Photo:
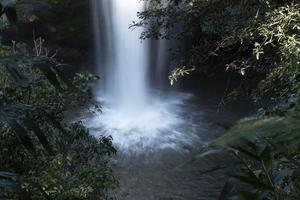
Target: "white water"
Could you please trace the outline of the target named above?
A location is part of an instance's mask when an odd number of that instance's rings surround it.
[[[167,95],[163,98],[153,94],[151,91],[147,77],[149,77],[149,46],[146,41],[142,41],[138,38],[143,30],[141,28],[129,29],[130,24],[137,18],[137,12],[145,8],[143,1],[137,0],[92,0],[95,44],[95,61],[99,70],[100,75],[103,80],[97,91],[101,90],[96,99],[103,104],[103,113],[90,118],[86,123],[95,135],[111,135],[118,146],[122,148],[135,148],[133,146],[158,148],[171,147],[175,147],[177,142],[189,142],[193,139],[190,134],[188,138],[177,129],[183,125],[184,121],[180,115],[180,111],[183,106],[182,102],[188,97],[185,95],[177,95],[171,98]],[[161,48],[157,50],[157,60],[159,68],[164,70],[163,62],[165,58],[160,57],[166,55],[166,48]],[[162,74],[159,69],[156,73],[158,80]],[[156,81],[158,85],[160,81]]]
[[[186,124],[192,124],[192,118],[187,117],[187,113],[185,107],[184,101],[190,99],[192,95],[181,93],[175,93],[170,97],[160,98],[156,96],[151,96],[151,107],[146,108],[137,115],[131,115],[127,112],[122,112],[111,104],[107,103],[107,101],[99,99],[99,102],[102,102],[103,106],[103,113],[99,114],[95,114],[91,117],[84,118],[80,119],[85,122],[86,126],[89,127],[92,133],[97,136],[106,135],[112,136],[114,142],[117,147],[123,150],[138,151],[145,149],[155,150],[167,148],[171,148],[175,149],[183,145],[190,144],[198,140],[197,139],[196,133],[192,126],[186,126]]]
[[[185,93],[174,92],[162,95],[162,91],[153,92],[147,79],[150,70],[155,76],[151,81],[155,83],[156,88],[165,82],[167,67],[167,48],[166,41],[159,41],[159,46],[155,53],[155,64],[149,67],[148,45],[138,39],[141,30],[129,30],[128,25],[135,19],[136,12],[142,9],[143,5],[137,2],[144,2],[140,0],[91,0],[92,4],[95,39],[95,62],[100,75],[103,82],[96,89],[97,94],[96,99],[103,107],[103,114],[79,111],[80,120],[84,122],[91,132],[97,136],[102,135],[111,135],[115,146],[120,150],[114,160],[114,172],[121,186],[114,195],[117,199],[128,200],[187,199],[203,199],[208,200],[218,198],[217,195],[223,186],[224,180],[216,173],[216,178],[211,176],[199,177],[199,169],[210,167],[207,158],[200,163],[196,158],[199,152],[197,148],[202,146],[204,141],[208,141],[220,134],[220,128],[211,121],[212,117],[223,119],[234,116],[234,113],[227,113],[223,116],[203,104],[202,100],[211,99],[206,97],[197,98]]]
[[[147,105],[147,94],[148,82],[146,78],[147,66],[147,57],[148,53],[147,42],[138,40],[142,30],[138,29],[133,30],[128,28],[136,18],[137,12],[138,11],[143,9],[143,3],[139,3],[139,0],[93,0],[94,4],[94,25],[96,38],[95,42],[99,44],[96,50],[97,55],[100,55],[102,50],[106,52],[106,57],[103,64],[106,71],[104,75],[106,87],[104,92],[107,98],[109,98],[114,107],[122,112],[126,112],[129,115],[138,115]],[[101,49],[100,38],[102,34],[106,36],[105,41],[109,45],[109,49]],[[106,26],[103,28],[106,30],[100,30],[99,23],[102,23],[99,20],[99,13],[104,12],[104,18]],[[102,61],[96,60],[99,64]]]

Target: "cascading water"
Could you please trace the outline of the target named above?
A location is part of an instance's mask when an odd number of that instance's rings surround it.
[[[141,32],[137,30],[133,31],[128,28],[129,26],[136,17],[136,12],[142,9],[143,4],[142,4],[135,0],[106,0],[102,1],[98,0],[93,0],[94,18],[95,42],[97,43],[96,54],[99,59],[104,52],[106,57],[103,62],[97,59],[96,62],[102,64],[107,71],[104,75],[106,88],[104,90],[106,97],[109,97],[114,106],[129,113],[137,114],[146,106],[148,81],[146,80],[147,62],[147,42],[142,42],[138,39]],[[101,31],[99,24],[102,21],[99,21],[99,14],[105,11],[104,16],[105,27],[101,26],[106,30]],[[105,40],[108,45],[108,49],[101,49],[101,38],[104,34]]]
[[[93,17],[95,45],[95,63],[103,80],[101,84],[96,89],[97,97],[95,98],[103,104],[103,114],[97,115],[87,121],[87,125],[95,135],[111,135],[118,146],[133,149],[133,146],[152,147],[167,147],[174,146],[177,141],[193,140],[190,135],[187,139],[178,128],[184,121],[180,115],[180,105],[187,96],[183,95],[168,97],[159,97],[150,88],[149,72],[151,70],[149,55],[149,49],[148,41],[141,41],[139,37],[142,31],[140,28],[133,29],[129,29],[130,24],[136,19],[137,12],[145,8],[145,4],[139,0],[92,0]],[[166,60],[157,54],[157,62],[156,76],[161,77],[160,69],[164,70],[162,65]],[[166,48],[161,44],[157,51],[161,55],[165,55]]]
[[[233,117],[234,113],[224,113],[224,116],[216,112],[215,106],[211,107],[212,97],[201,94],[192,95],[175,91],[169,91],[166,83],[169,64],[168,55],[168,47],[172,47],[173,41],[142,41],[138,38],[142,30],[137,28],[133,30],[129,29],[130,24],[136,19],[136,13],[146,7],[143,0],[91,0],[94,34],[94,62],[102,81],[95,88],[95,98],[102,106],[102,113],[96,112],[89,112],[90,109],[80,109],[76,121],[81,120],[94,136],[112,136],[114,145],[119,150],[117,155],[113,157],[115,175],[121,184],[114,195],[117,199],[128,200],[185,199],[201,199],[209,200],[218,198],[213,194],[219,194],[225,180],[216,173],[216,177],[206,176],[199,176],[199,169],[204,166],[208,167],[208,160],[196,159],[203,142],[207,142],[224,131],[211,120],[217,121]],[[76,111],[70,115],[77,115]]]

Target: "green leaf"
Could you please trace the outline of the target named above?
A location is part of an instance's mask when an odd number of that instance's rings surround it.
[[[8,115],[2,114],[0,112],[0,120],[3,121],[10,126],[15,133],[17,137],[18,137],[20,141],[24,146],[31,154],[35,156],[36,154],[36,152],[33,144],[31,140],[31,139],[27,133],[27,132],[24,127],[22,127],[16,120],[14,115],[13,117],[13,114]]]
[[[33,121],[27,118],[24,118],[23,117],[22,122],[26,127],[29,130],[33,131],[39,140],[42,145],[46,150],[49,154],[53,154],[53,151],[50,145],[46,136],[40,128],[36,125],[35,125]]]
[[[238,190],[236,190],[237,195],[245,200],[258,200],[259,196],[258,194],[246,191]]]
[[[44,74],[47,79],[54,87],[60,91],[62,90],[61,84],[60,83],[57,77],[57,75],[53,69],[50,63],[43,61],[45,62],[38,62],[35,64],[33,65],[36,67]]]
[[[2,109],[7,110],[14,110],[12,111],[17,112],[21,110],[32,111],[30,112],[34,111],[35,112],[43,117],[47,118],[51,124],[52,125],[62,132],[65,133],[67,133],[66,132],[59,122],[51,115],[41,108],[25,104],[21,104],[20,103],[16,104],[7,104],[2,107]]]
[[[29,86],[29,82],[27,78],[22,74],[20,73],[16,64],[10,62],[6,62],[5,66],[7,70],[13,78],[17,84],[18,86],[26,88]]]
[[[231,182],[227,181],[223,187],[223,188],[219,197],[219,200],[229,200],[229,195],[230,195],[232,191],[234,186]]]
[[[18,195],[20,200],[30,200],[30,199],[27,193],[24,191],[22,189],[17,182],[18,180],[18,175],[16,174],[4,171],[0,171],[0,188],[6,189],[7,190]]]
[[[202,153],[199,155],[197,155],[197,158],[200,158],[205,157],[209,155],[220,154],[218,153],[223,153],[223,150],[221,149],[209,149],[211,150],[206,150]]]
[[[259,160],[259,157],[245,148],[241,147],[234,147],[234,146],[231,148],[238,150],[238,151],[243,153],[248,156],[256,160]]]
[[[217,171],[224,169],[228,168],[227,167],[221,166],[216,166],[212,168],[204,171],[201,171],[200,175],[207,174]]]
[[[272,153],[270,147],[266,146],[262,153],[259,156],[260,158],[263,162],[267,169],[268,170],[269,170],[272,164]]]
[[[4,171],[0,171],[0,188],[3,187],[1,188],[7,189],[7,190],[19,195],[19,199],[24,200],[30,200],[29,195],[24,191],[22,189],[19,185],[18,182],[23,182],[25,179],[27,184],[28,183],[35,188],[36,188],[41,191],[41,192],[46,199],[50,199],[49,195],[46,193],[39,183],[37,183],[31,180],[27,180],[14,173]]]
[[[279,133],[283,132],[287,132],[300,131],[300,119],[297,117],[285,116],[287,117],[273,117],[257,118],[253,118],[241,121],[237,125],[233,127],[224,135],[215,140],[211,145],[217,146],[221,146],[226,148],[243,144],[243,141],[247,140],[251,141],[256,139],[260,135],[265,137],[277,135]]]
[[[38,183],[31,180],[28,180],[28,183],[32,186],[40,191],[41,191],[41,192],[45,199],[50,200],[51,199],[47,193],[46,193],[44,188]]]
[[[58,69],[54,68],[54,69],[56,73],[63,82],[67,85],[68,89],[75,90],[75,88],[71,81],[69,81],[69,79],[65,76],[63,72]]]
[[[41,109],[37,108],[38,111],[51,122],[54,127],[55,127],[63,133],[66,133],[66,131],[61,125],[61,123],[56,120],[55,117],[54,117],[45,111]]]
[[[14,182],[12,180],[2,179],[0,177],[0,188],[3,188],[11,192],[19,194],[23,192],[22,191],[20,187]]]
[[[269,185],[263,182],[259,179],[255,177],[251,176],[252,177],[248,176],[244,176],[235,174],[227,173],[225,174],[233,178],[240,180],[240,181],[248,184],[252,186],[253,188],[265,190],[271,190],[273,189],[272,186]]]

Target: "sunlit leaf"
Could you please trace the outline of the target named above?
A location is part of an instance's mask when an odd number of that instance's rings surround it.
[[[248,119],[240,122],[235,126],[228,131],[225,135],[215,140],[212,144],[217,146],[219,145],[225,147],[235,146],[244,141],[245,140],[252,140],[257,138],[257,136],[261,135],[265,137],[275,135],[278,133],[284,132],[299,131],[300,129],[300,122],[299,118],[293,117],[266,117],[261,119],[257,118]]]

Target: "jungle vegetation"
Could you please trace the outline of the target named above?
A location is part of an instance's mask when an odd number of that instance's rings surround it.
[[[252,100],[258,107],[257,117],[243,119],[233,127],[229,129],[227,134],[217,139],[203,149],[203,153],[198,157],[211,156],[215,154],[227,152],[232,155],[233,159],[227,166],[214,166],[203,171],[211,173],[216,170],[223,170],[228,179],[220,195],[220,199],[230,199],[233,195],[246,200],[266,199],[279,200],[295,200],[300,198],[300,115],[300,103],[299,99],[300,83],[300,7],[299,1],[287,0],[232,0],[228,1],[216,0],[148,0],[148,10],[138,13],[139,21],[133,23],[132,26],[142,26],[146,28],[141,37],[142,39],[155,38],[163,38],[177,43],[177,48],[172,49],[178,64],[170,74],[170,83],[174,85],[179,78],[189,78],[187,74],[196,73],[214,77],[219,73],[227,74],[227,85],[224,96],[220,101],[221,106],[242,96]],[[238,169],[232,169],[232,163],[237,163]],[[187,40],[190,45],[186,47]],[[184,49],[184,53],[179,49]]]
[[[98,80],[97,75],[78,73],[68,78],[63,71],[65,64],[60,62],[56,59],[56,53],[46,48],[44,39],[33,36],[32,43],[28,44],[14,41],[8,46],[0,42],[0,199],[54,199],[69,200],[80,199],[109,199],[108,191],[117,186],[117,181],[113,175],[109,160],[110,156],[115,154],[116,150],[112,145],[111,137],[102,137],[97,139],[89,134],[88,130],[80,122],[72,123],[66,123],[64,117],[64,111],[87,103],[91,98],[91,90],[90,83]],[[17,30],[18,17],[16,9],[16,3],[20,6],[31,9],[37,2],[23,1],[8,1],[0,2],[1,28],[13,27]]]
[[[229,165],[213,166],[201,170],[205,173],[212,173],[216,170],[222,170],[228,179],[220,193],[220,200],[230,199],[234,196],[247,200],[297,200],[300,196],[300,146],[299,119],[300,103],[299,99],[300,85],[300,3],[295,0],[156,0],[146,0],[148,4],[146,11],[138,13],[139,21],[133,22],[132,26],[143,26],[147,30],[141,35],[141,39],[160,38],[173,41],[178,45],[172,51],[177,64],[168,76],[172,85],[180,78],[189,78],[188,74],[195,73],[213,77],[223,73],[227,79],[227,86],[220,103],[221,107],[241,96],[251,99],[259,108],[255,117],[243,119],[228,130],[226,134],[204,147],[198,158],[223,153],[232,155]],[[91,95],[90,83],[98,79],[95,75],[78,73],[71,77],[66,77],[63,72],[65,65],[56,59],[56,54],[47,49],[42,38],[33,36],[31,44],[14,42],[8,46],[0,42],[0,199],[109,199],[108,191],[118,186],[113,175],[109,160],[110,156],[116,153],[116,149],[112,146],[112,139],[108,137],[94,138],[80,122],[70,124],[64,123],[64,111],[90,101]],[[35,4],[46,3],[55,4],[59,1],[0,0],[1,28],[12,27],[17,28],[18,17],[15,5],[19,4],[24,9],[33,10]],[[236,168],[232,169],[232,163],[236,163]]]

